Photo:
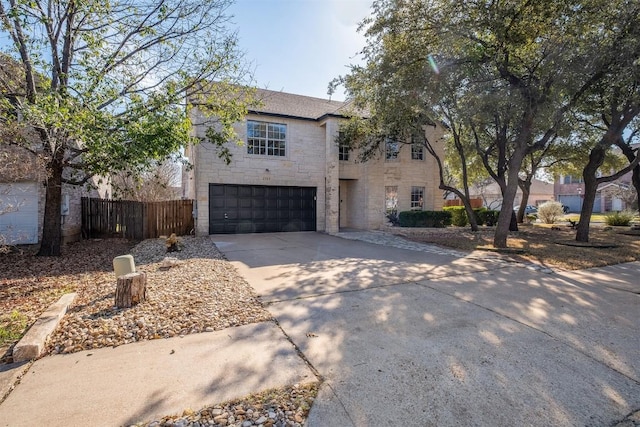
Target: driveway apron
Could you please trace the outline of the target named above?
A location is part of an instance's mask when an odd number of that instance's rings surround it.
[[[408,250],[313,233],[284,233],[259,235],[212,236],[215,242],[255,289],[288,336],[325,380],[308,419],[307,426],[367,426],[371,425],[436,426],[450,425],[533,426],[614,425],[640,408],[640,326],[639,263],[575,273],[550,273],[507,262],[495,262],[433,247],[426,251]]]

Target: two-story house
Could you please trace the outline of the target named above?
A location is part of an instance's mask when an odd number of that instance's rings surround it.
[[[620,211],[634,208],[632,201],[625,199],[624,195],[629,194],[633,197],[634,191],[631,182],[631,171],[615,181],[599,185],[594,202],[593,212],[602,213]],[[561,175],[555,179],[554,188],[555,199],[569,207],[571,212],[581,212],[584,196],[584,182],[582,176]]]
[[[197,201],[196,234],[296,231],[321,231],[334,234],[342,228],[377,229],[386,224],[386,211],[415,209],[440,210],[443,202],[436,163],[423,147],[389,141],[376,158],[365,162],[360,162],[357,154],[335,143],[341,122],[347,119],[348,103],[267,90],[257,90],[262,105],[249,111],[245,120],[233,126],[243,145],[230,145],[232,157],[230,166],[217,157],[215,148],[207,142],[189,147],[185,153],[194,167],[183,176],[183,196]],[[203,118],[195,107],[192,111],[195,137],[204,138],[206,129]],[[426,130],[431,140],[437,140],[442,129],[427,125]]]

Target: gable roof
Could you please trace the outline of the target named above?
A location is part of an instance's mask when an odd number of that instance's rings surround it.
[[[630,188],[630,185],[622,182],[617,182],[613,181],[615,182],[610,182],[598,187],[596,191],[596,192],[600,192],[608,189],[614,187],[621,189],[626,190]]]
[[[263,89],[257,89],[256,97],[260,105],[249,109],[249,113],[294,118],[317,121],[321,120],[327,117],[348,117],[351,102],[336,101]]]

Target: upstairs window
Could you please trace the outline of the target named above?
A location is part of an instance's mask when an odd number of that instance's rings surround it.
[[[411,158],[414,160],[424,160],[424,146],[420,144],[414,142],[411,146]]]
[[[343,142],[340,142],[338,147],[339,151],[339,160],[342,161],[348,161],[349,159],[349,153],[350,149],[348,144]],[[344,133],[340,132],[340,138],[338,139],[342,140],[343,134]]]
[[[563,180],[563,184],[581,184],[583,183],[583,179],[581,176],[577,176],[565,175]]]
[[[277,156],[282,157],[286,155],[286,133],[287,129],[285,124],[281,124],[253,121],[247,121],[247,153],[258,155]]]
[[[387,138],[385,144],[385,160],[388,161],[393,161],[398,159],[399,151],[399,144],[397,141],[390,138]]]

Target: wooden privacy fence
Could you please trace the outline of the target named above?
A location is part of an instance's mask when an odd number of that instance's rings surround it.
[[[169,235],[173,232],[177,235],[187,235],[192,233],[194,229],[193,208],[193,200],[177,200],[158,202],[119,201],[84,197],[82,201],[82,230],[85,238],[91,238],[105,236],[117,236],[137,240],[156,238],[162,235]]]
[[[446,200],[444,201],[444,205],[445,207],[456,206],[462,206],[464,205],[461,200],[456,198],[457,199],[452,199]],[[470,198],[470,203],[472,208],[481,208],[483,205],[483,199],[481,198]]]

